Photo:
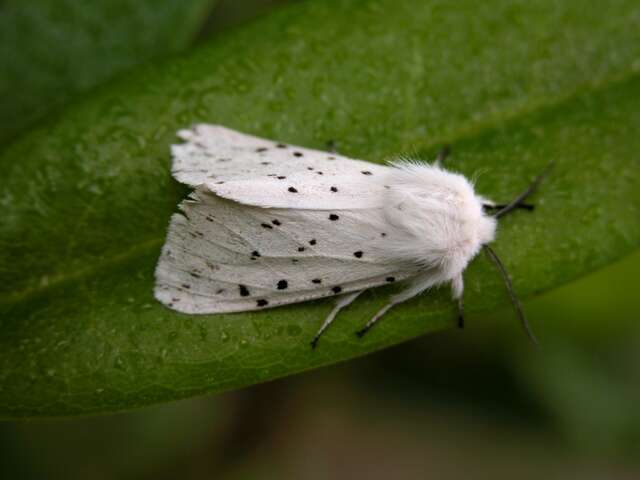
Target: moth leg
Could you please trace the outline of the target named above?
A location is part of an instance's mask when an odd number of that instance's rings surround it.
[[[386,312],[394,306],[404,302],[418,295],[438,282],[431,276],[422,276],[417,279],[405,290],[397,294],[392,296],[390,302],[378,311],[365,325],[362,329],[356,332],[356,335],[360,338],[371,329]]]
[[[464,329],[465,323],[464,311],[464,307],[462,298],[459,298],[457,302],[458,316],[458,328],[463,329]]]
[[[340,297],[338,298],[334,307],[327,317],[319,330],[311,342],[312,349],[315,349],[319,340],[321,336],[334,320],[340,310],[344,308],[353,302],[364,290],[354,292]]]
[[[451,151],[451,149],[450,145],[444,145],[437,155],[435,163],[439,166],[442,166],[446,160],[449,156]]]
[[[462,274],[460,274],[452,280],[451,284],[453,299],[457,301],[458,319],[458,327],[462,329],[464,326],[464,311],[463,298],[464,284]]]

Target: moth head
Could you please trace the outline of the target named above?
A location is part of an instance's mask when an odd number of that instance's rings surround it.
[[[495,238],[497,226],[497,220],[492,215],[488,214],[483,211],[483,212],[478,223],[478,237],[481,244],[484,245],[493,242]]]
[[[480,219],[478,223],[478,236],[480,244],[483,245],[490,243],[495,239],[497,226],[497,219],[492,214],[491,209],[486,207],[493,205],[493,202],[475,193],[475,199],[480,208]]]

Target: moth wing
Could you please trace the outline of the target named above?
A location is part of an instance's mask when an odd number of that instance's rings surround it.
[[[185,143],[172,145],[172,172],[175,178],[182,183],[195,187],[207,183],[239,181],[265,177],[280,180],[295,173],[312,172],[317,176],[369,175],[384,172],[387,167],[349,158],[333,153],[284,144],[238,132],[219,125],[199,124],[190,129],[180,130],[178,135]]]
[[[246,205],[217,196],[202,186],[180,205],[182,212],[172,217],[167,238],[156,271],[155,297],[169,307],[185,313],[217,313],[253,310],[326,297],[390,283],[415,275],[416,267],[389,261],[384,254],[384,242],[394,235],[386,230],[381,208],[341,210],[337,215],[329,211],[268,208]]]
[[[348,210],[376,208],[382,206],[385,192],[384,180],[387,167],[380,167],[376,177],[367,169],[368,174],[364,175],[359,172],[355,174],[332,174],[316,175],[314,171],[297,172],[286,176],[267,176],[212,183],[206,182],[207,188],[219,196],[245,204],[263,207],[321,210]]]

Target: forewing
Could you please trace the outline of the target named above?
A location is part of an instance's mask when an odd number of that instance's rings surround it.
[[[317,210],[348,210],[381,208],[384,197],[384,173],[374,178],[370,171],[365,175],[358,173],[315,175],[313,171],[305,171],[281,176],[268,175],[245,180],[225,181],[206,183],[207,188],[219,196],[237,201],[245,204],[263,207]]]
[[[386,231],[381,209],[340,210],[338,214],[328,210],[304,210],[255,207],[221,198],[202,187],[180,206],[182,212],[172,217],[166,242],[156,270],[156,298],[170,307],[185,313],[216,313],[253,310],[325,297],[399,281],[415,274],[415,268],[385,260],[383,243],[392,239],[393,232]]]
[[[195,187],[206,183],[212,185],[219,182],[245,181],[257,178],[270,178],[283,181],[290,175],[297,173],[312,172],[316,177],[349,175],[358,176],[381,175],[387,167],[349,158],[333,153],[304,148],[248,135],[218,125],[200,124],[192,128],[179,131],[178,136],[185,142],[172,146],[173,165],[172,170],[174,177],[182,183]]]

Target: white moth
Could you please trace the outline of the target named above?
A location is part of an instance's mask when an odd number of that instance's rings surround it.
[[[172,147],[174,178],[196,190],[179,206],[181,212],[172,216],[166,241],[156,269],[155,296],[160,302],[177,311],[192,314],[250,311],[338,295],[337,302],[312,342],[312,346],[340,311],[367,289],[402,281],[408,285],[371,318],[358,335],[362,335],[392,307],[434,286],[450,283],[454,297],[462,307],[463,273],[470,260],[495,238],[498,217],[517,207],[532,208],[522,202],[539,182],[539,177],[529,189],[508,205],[500,206],[476,194],[471,183],[464,176],[444,170],[439,161],[432,165],[403,160],[382,166],[326,152],[288,145],[236,132],[221,126],[202,124],[177,133],[184,143]],[[509,278],[500,266],[509,287]],[[488,248],[490,258],[498,259]]]

